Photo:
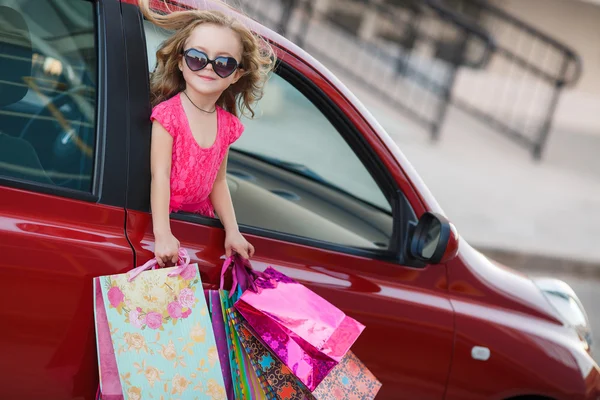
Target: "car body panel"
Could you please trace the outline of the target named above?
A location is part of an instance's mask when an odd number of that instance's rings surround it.
[[[125,213],[123,209],[79,200],[72,200],[0,186],[0,277],[0,317],[2,329],[0,329],[0,363],[0,392],[3,398],[35,399],[44,398],[52,399],[91,398],[98,378],[95,343],[92,290],[92,279],[96,276],[125,272],[133,266],[132,250],[124,234]]]
[[[261,271],[270,266],[299,281],[368,327],[353,347],[354,351],[385,384],[380,394],[381,398],[400,399],[442,399],[452,354],[453,332],[453,314],[449,301],[442,295],[446,289],[444,266],[434,266],[421,270],[405,268],[382,261],[368,260],[364,258],[253,235],[246,235],[256,248],[257,253],[251,264],[254,269]],[[186,221],[172,220],[172,231],[189,253],[193,262],[198,263],[202,280],[206,288],[217,288],[223,257],[223,230]],[[141,261],[152,256],[153,241],[151,218],[146,213],[128,212],[128,233]]]
[[[452,305],[456,313],[456,340],[453,366],[448,386],[447,399],[465,400],[476,399],[505,399],[525,394],[543,395],[555,399],[596,399],[587,395],[586,378],[598,375],[598,368],[583,347],[580,338],[569,328],[530,315],[517,313],[509,309],[504,309],[495,304],[488,304],[460,299],[452,299]],[[473,357],[472,352],[475,347],[489,348],[491,353],[488,360],[479,360]]]
[[[453,364],[448,386],[447,399],[504,399],[525,394],[543,396],[555,399],[594,399],[600,389],[597,383],[591,386],[585,382],[597,382],[600,371],[576,333],[568,327],[564,326],[559,316],[530,278],[521,273],[491,261],[462,240],[458,257],[448,263],[450,300],[456,315],[456,339]],[[490,350],[489,360],[474,360],[472,353],[474,347],[482,347]]]

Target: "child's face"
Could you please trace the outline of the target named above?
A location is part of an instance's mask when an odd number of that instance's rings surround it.
[[[238,34],[229,28],[206,23],[200,25],[194,29],[185,44],[184,51],[193,48],[204,52],[211,61],[218,57],[233,57],[239,63],[241,62],[242,46],[240,38]],[[192,71],[188,66],[183,58],[179,61],[179,67],[182,72],[188,88],[192,89],[203,95],[219,95],[242,76],[242,72],[239,68],[233,73],[226,78],[222,78],[216,74],[211,64],[198,71]]]

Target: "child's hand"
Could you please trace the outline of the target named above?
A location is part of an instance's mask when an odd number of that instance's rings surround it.
[[[255,250],[253,246],[243,237],[239,231],[226,232],[225,246],[226,256],[230,257],[234,251],[245,259],[251,258],[254,254]]]
[[[165,267],[169,263],[176,265],[178,261],[180,243],[170,232],[163,235],[155,235],[155,257],[160,267]]]

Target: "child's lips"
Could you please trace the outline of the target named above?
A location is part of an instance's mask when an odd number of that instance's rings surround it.
[[[199,78],[205,81],[214,81],[215,79],[215,78],[207,76],[199,76]]]

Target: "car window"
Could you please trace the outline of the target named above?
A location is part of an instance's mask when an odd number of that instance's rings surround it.
[[[371,205],[390,212],[390,205],[370,174],[352,149],[320,110],[293,86],[277,75],[273,75],[266,86],[264,98],[257,104],[258,118],[254,119],[242,118],[247,134],[242,136],[233,148],[271,159],[323,183],[334,187]]]
[[[319,108],[289,82],[274,73],[265,88],[265,95],[256,108],[257,116],[253,119],[242,117],[245,128],[244,134],[231,148],[228,165],[228,180],[237,218],[240,224],[318,241],[359,248],[389,249],[393,226],[392,208],[373,177],[352,148]],[[145,27],[150,71],[155,67],[155,53],[160,42],[166,38],[166,33],[145,20]]]
[[[97,59],[93,3],[83,0],[49,0],[45,1],[29,0],[0,0],[0,176],[82,191],[91,191],[95,145],[96,73]]]
[[[257,108],[257,119],[241,118],[246,128],[240,139],[232,145],[227,169],[234,182],[230,185],[240,223],[304,237],[353,247],[368,248],[389,248],[393,222],[390,205],[379,186],[351,147],[318,107],[291,84],[278,75],[273,75],[265,87],[265,93]]]

